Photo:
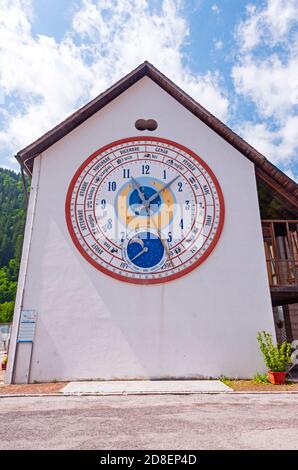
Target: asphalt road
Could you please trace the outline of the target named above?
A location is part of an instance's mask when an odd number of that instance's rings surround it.
[[[168,449],[298,449],[298,395],[266,395],[199,395],[177,396],[132,396],[76,397],[0,398],[0,449],[141,449],[145,450]]]

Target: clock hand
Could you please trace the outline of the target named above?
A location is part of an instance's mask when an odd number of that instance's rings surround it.
[[[142,252],[140,252],[131,259],[130,261],[133,261],[144,253],[148,252],[149,248],[145,246],[141,251]]]
[[[171,180],[171,181],[164,185],[161,189],[151,196],[146,200],[145,201],[146,206],[149,206],[152,201],[160,194],[166,189],[175,181],[181,176],[179,175],[176,176],[176,177]]]
[[[170,255],[168,248],[161,235],[161,233],[159,229],[155,223],[154,218],[150,217],[150,208],[148,205],[146,208],[147,216],[150,220],[150,223],[152,220],[153,225],[156,230],[158,234],[162,244],[164,248],[168,259],[173,269],[175,267],[171,258]]]
[[[133,185],[137,191],[140,198],[143,204],[147,203],[146,202],[145,196],[144,195],[142,191],[141,192],[141,187],[139,183],[132,177],[131,176],[131,180]]]

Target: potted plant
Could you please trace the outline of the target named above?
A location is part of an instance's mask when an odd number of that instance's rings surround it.
[[[271,383],[276,385],[285,383],[286,371],[287,366],[291,363],[291,344],[285,341],[280,345],[273,343],[273,338],[271,334],[264,331],[258,333],[257,338],[261,350],[264,358],[264,361],[268,369],[268,379]]]
[[[6,370],[7,362],[8,358],[6,354],[5,357],[4,355],[1,362],[1,366],[2,370]]]

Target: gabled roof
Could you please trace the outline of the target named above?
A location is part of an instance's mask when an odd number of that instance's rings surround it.
[[[151,64],[146,61],[101,94],[81,108],[27,147],[17,153],[16,158],[27,173],[32,174],[34,158],[73,130],[139,80],[145,76],[150,78],[181,104],[229,143],[255,164],[257,175],[276,191],[282,195],[292,208],[298,209],[298,185],[270,162],[260,153],[193,99],[170,80]]]

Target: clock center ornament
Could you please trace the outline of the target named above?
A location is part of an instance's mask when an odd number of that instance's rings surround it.
[[[204,161],[192,151],[177,143],[162,138],[148,137],[133,137],[114,142],[93,153],[79,168],[71,181],[66,198],[66,221],[72,240],[85,259],[100,271],[122,281],[145,284],[166,282],[177,278],[194,269],[206,259],[218,241],[223,226],[224,216],[224,201],[220,187],[214,174]]]

